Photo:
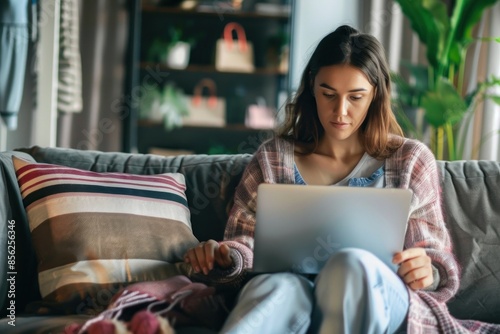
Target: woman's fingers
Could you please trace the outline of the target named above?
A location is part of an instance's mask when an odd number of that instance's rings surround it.
[[[420,268],[410,272],[410,273],[403,277],[403,279],[408,286],[414,290],[422,289],[432,284],[434,279],[433,280],[432,270],[429,271],[427,268]]]
[[[207,242],[201,242],[195,247],[189,249],[184,256],[184,260],[186,263],[190,263],[195,273],[199,273],[201,271],[208,272],[208,266],[205,249]]]
[[[190,263],[195,273],[203,272],[206,275],[214,266],[214,260],[220,267],[227,268],[232,264],[232,259],[230,256],[230,248],[226,245],[220,245],[214,240],[209,240],[206,242],[202,242],[195,247],[189,249],[184,256],[184,260],[186,263]]]
[[[398,264],[400,264],[411,259],[416,258],[422,256],[426,256],[426,254],[425,249],[421,248],[410,248],[403,251],[396,253],[393,258],[393,263]]]
[[[432,284],[433,282],[432,262],[429,256],[427,256],[425,249],[421,248],[411,248],[398,253],[394,257],[393,262],[400,265],[397,273],[409,287],[415,290],[424,288]]]
[[[207,272],[208,274],[208,266],[206,256],[206,246],[205,248],[206,243],[200,243],[196,248],[195,246],[194,250],[199,267],[197,272],[202,271],[206,274]]]
[[[224,244],[221,244],[215,254],[215,259],[218,265],[222,267],[223,268],[227,268],[231,266],[233,261],[230,255],[231,251],[230,247]]]

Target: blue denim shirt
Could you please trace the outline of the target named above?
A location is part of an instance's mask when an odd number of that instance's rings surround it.
[[[379,168],[368,177],[353,177],[348,180],[348,186],[367,187],[381,187],[377,182],[381,178],[383,178],[385,174],[385,170],[384,166],[382,166]],[[306,183],[302,177],[298,169],[296,164],[294,164],[295,183],[298,184],[306,185]]]

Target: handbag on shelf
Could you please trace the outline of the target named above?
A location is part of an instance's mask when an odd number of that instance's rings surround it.
[[[188,115],[184,116],[182,120],[182,125],[197,126],[205,126],[222,127],[226,125],[226,103],[225,98],[217,97],[216,86],[215,82],[211,79],[205,78],[198,82],[194,88],[192,96],[187,96],[187,101]],[[208,97],[202,95],[204,87],[208,89],[209,93]]]
[[[244,28],[239,23],[231,22],[224,27],[223,38],[217,40],[216,45],[215,66],[218,71],[239,72],[253,72],[255,68],[254,63],[253,45],[251,42],[247,41]],[[233,31],[235,31],[237,36],[237,40],[233,40]]]
[[[269,129],[274,128],[276,121],[276,110],[273,108],[268,106],[263,98],[257,98],[257,104],[252,104],[247,107],[245,118],[245,126],[249,128],[260,129]]]

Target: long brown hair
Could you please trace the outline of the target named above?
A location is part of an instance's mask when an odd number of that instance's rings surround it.
[[[378,40],[371,35],[362,33],[349,26],[343,25],[324,37],[317,46],[303,72],[299,88],[294,98],[285,107],[285,121],[277,130],[278,136],[293,141],[306,153],[313,153],[325,132],[318,117],[316,102],[314,97],[312,84],[321,67],[342,64],[348,64],[362,71],[366,76],[375,89],[374,98],[370,105],[366,118],[360,128],[363,147],[367,153],[375,158],[382,159],[391,155],[402,143],[398,138],[404,135],[391,108],[391,100],[390,96],[391,88],[390,74],[384,50]]]

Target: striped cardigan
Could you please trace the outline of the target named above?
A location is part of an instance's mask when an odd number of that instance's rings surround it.
[[[446,302],[453,297],[459,287],[459,267],[452,252],[452,245],[443,217],[438,172],[433,154],[425,145],[415,140],[405,139],[402,145],[390,158],[386,159],[385,168],[386,188],[410,188],[414,193],[405,241],[405,248],[418,247],[425,248],[434,265],[439,271],[440,282],[434,291],[414,291],[409,288],[410,304],[407,322],[407,333],[500,333],[500,326],[471,320],[459,320],[452,317],[447,309]],[[225,282],[239,282],[247,269],[251,268],[253,260],[253,238],[254,232],[257,188],[260,183],[294,183],[294,147],[292,143],[276,137],[261,145],[248,165],[236,190],[233,207],[230,212],[223,241],[234,249],[236,267],[221,280]]]

